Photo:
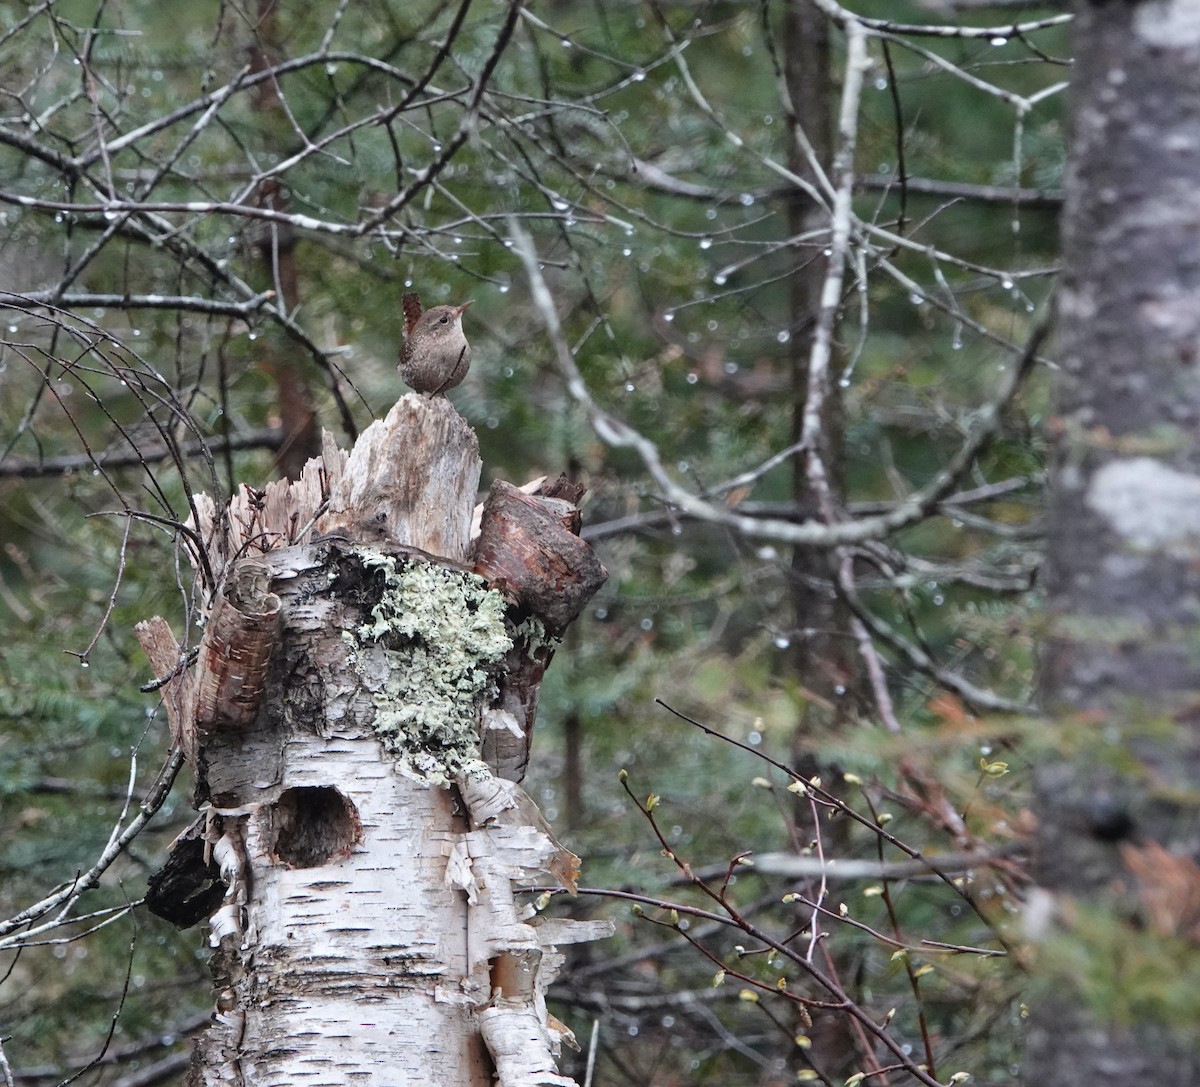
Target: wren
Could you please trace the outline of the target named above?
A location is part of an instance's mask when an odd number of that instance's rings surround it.
[[[462,327],[462,314],[474,301],[468,301],[458,306],[442,305],[423,311],[419,295],[411,292],[403,295],[402,303],[405,316],[405,342],[400,352],[398,369],[404,381],[417,392],[438,396],[456,386],[464,379],[470,363],[471,349]]]

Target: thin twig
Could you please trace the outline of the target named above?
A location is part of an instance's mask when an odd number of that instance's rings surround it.
[[[25,940],[25,934],[19,931],[35,920],[54,910],[60,910],[60,920],[85,892],[97,886],[103,874],[145,827],[163,804],[184,761],[182,750],[176,746],[170,753],[140,807],[137,816],[122,830],[116,827],[107,844],[90,869],[57,891],[6,920],[0,922],[0,951],[19,946]],[[30,936],[45,931],[61,922],[56,921],[29,932]]]

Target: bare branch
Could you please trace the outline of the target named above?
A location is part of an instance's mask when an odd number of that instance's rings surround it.
[[[150,821],[163,804],[184,761],[182,752],[177,748],[172,750],[141,805],[138,814],[123,828],[115,826],[108,842],[90,869],[55,892],[0,923],[0,950],[21,946],[28,938],[57,926],[83,894],[97,886],[104,873]],[[32,922],[55,910],[60,910],[57,918],[39,927],[26,928]]]

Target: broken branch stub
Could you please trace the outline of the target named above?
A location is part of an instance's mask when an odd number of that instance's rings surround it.
[[[576,500],[542,495],[530,495],[499,479],[492,486],[483,511],[480,534],[474,550],[475,570],[492,585],[501,589],[544,625],[548,634],[559,638],[609,576],[589,545],[579,537],[579,513]]]
[[[467,1087],[506,1087],[571,1082],[553,1072],[558,1045],[570,1035],[545,1009],[544,992],[562,960],[554,945],[604,935],[603,924],[539,923],[515,889],[550,879],[573,888],[579,860],[560,846],[519,786],[493,775],[523,776],[540,682],[560,633],[604,579],[604,570],[578,535],[578,488],[562,482],[525,504],[509,501],[507,485],[495,487],[483,520],[486,542],[471,556],[469,527],[481,467],[474,435],[446,400],[412,394],[366,430],[348,455],[328,438],[296,482],[239,488],[225,509],[198,495],[188,541],[197,570],[214,574],[196,668],[163,684],[174,737],[187,747],[205,817],[176,847],[151,897],[154,911],[185,925],[207,910],[218,1013],[199,1042],[189,1085],[214,1087],[255,1082],[451,1082]],[[186,659],[164,620],[138,629],[159,677]],[[502,752],[487,737],[512,736],[515,750]]]
[[[589,545],[577,536],[582,523],[578,506],[584,487],[562,478],[532,494],[503,481],[494,481],[480,519],[480,533],[474,548],[475,571],[515,604],[523,620],[515,624],[512,649],[508,653],[498,683],[498,698],[482,714],[482,758],[498,776],[517,783],[525,779],[541,682],[560,636],[608,577]]]
[[[162,616],[154,616],[135,625],[135,634],[154,671],[156,680],[162,683],[162,696],[166,711],[173,746],[179,747],[190,765],[194,768],[196,761],[193,691],[191,679],[185,668],[186,660],[168,622]]]

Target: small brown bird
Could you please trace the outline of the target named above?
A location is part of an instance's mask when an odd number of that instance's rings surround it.
[[[468,301],[458,306],[440,305],[423,312],[419,294],[404,293],[402,301],[405,318],[405,342],[400,353],[398,369],[404,381],[415,391],[432,395],[439,395],[456,386],[465,378],[470,362],[471,350],[462,327],[462,314],[474,301]]]

